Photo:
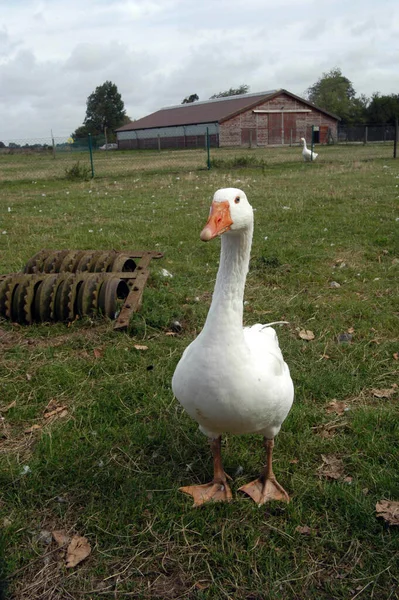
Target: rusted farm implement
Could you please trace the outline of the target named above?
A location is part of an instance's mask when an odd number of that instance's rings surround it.
[[[140,309],[144,287],[149,275],[149,266],[151,259],[162,258],[162,253],[149,251],[139,252],[53,250],[41,250],[28,260],[23,271],[0,276],[0,316],[22,324],[37,322],[73,320],[77,317],[99,313],[112,319],[116,318],[114,329],[124,329],[128,326],[130,314]]]

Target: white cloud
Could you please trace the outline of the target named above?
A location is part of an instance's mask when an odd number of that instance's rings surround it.
[[[314,0],[253,0],[249,3],[242,0],[95,0],[37,0],[0,1],[1,26],[0,31],[0,141],[47,137],[51,128],[57,136],[67,136],[84,121],[87,96],[106,80],[114,81],[122,95],[127,113],[131,118],[139,118],[163,106],[180,103],[187,94],[197,93],[202,100],[224,89],[247,83],[253,92],[283,87],[300,95],[325,72],[336,66],[351,80],[357,93],[370,96],[374,90],[386,94],[399,92],[399,74],[397,68],[399,45],[399,7],[396,0],[382,0],[378,5],[371,0],[326,0],[321,3]]]

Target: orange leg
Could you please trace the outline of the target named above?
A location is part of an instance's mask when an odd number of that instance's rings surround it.
[[[264,444],[266,451],[266,464],[259,478],[239,488],[239,490],[248,494],[259,506],[271,500],[277,500],[289,503],[289,496],[282,486],[278,483],[273,472],[272,463],[272,456],[274,443],[273,439],[264,438]]]
[[[190,495],[194,498],[194,506],[199,506],[209,501],[230,501],[232,498],[232,494],[229,486],[227,482],[227,476],[223,469],[221,457],[221,435],[217,439],[210,439],[210,443],[213,457],[214,473],[213,479],[210,483],[201,485],[196,485],[181,487],[180,491]]]

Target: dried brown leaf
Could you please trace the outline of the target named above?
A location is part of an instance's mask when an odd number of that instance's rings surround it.
[[[399,354],[398,352],[394,352],[396,353],[393,353],[393,356],[394,360],[399,360]]]
[[[354,334],[355,330],[354,327],[350,327],[349,329],[348,327],[347,333],[352,334]]]
[[[41,425],[37,424],[35,424],[25,430],[24,431],[25,434],[30,434],[41,429],[42,428]]]
[[[397,384],[393,384],[391,388],[377,389],[375,388],[371,390],[373,396],[380,398],[384,398],[388,399],[392,397],[396,392],[398,387]]]
[[[94,348],[93,351],[93,353],[96,359],[98,359],[103,356],[104,350],[103,348]]]
[[[321,455],[323,461],[322,465],[319,466],[318,471],[319,476],[321,476],[332,479],[340,479],[344,474],[344,467],[342,459],[339,458],[334,455]]]
[[[377,517],[381,517],[390,525],[399,525],[399,501],[392,501],[382,500],[376,503],[376,509]]]
[[[67,415],[68,411],[66,406],[61,406],[43,414],[45,419],[50,419],[50,418],[55,416],[59,417],[63,417]]]
[[[305,535],[310,535],[312,532],[313,531],[309,526],[305,525],[303,526],[297,526],[295,530],[299,533]]]
[[[134,348],[140,351],[143,351],[148,350],[148,346],[137,344],[136,345],[135,343]]]
[[[66,563],[66,567],[71,568],[75,566],[85,559],[90,555],[91,551],[91,547],[87,539],[87,538],[78,535],[74,535],[67,549]]]
[[[315,338],[315,334],[310,330],[306,330],[302,329],[299,332],[299,337],[304,340],[310,341],[314,339]]]
[[[58,545],[60,547],[65,546],[70,543],[71,539],[64,529],[60,530],[55,530],[51,532],[54,539]]]
[[[0,408],[0,413],[5,413],[12,408],[16,406],[16,400],[13,400],[10,404],[4,407]]]
[[[343,415],[348,407],[343,401],[338,401],[334,399],[334,400],[329,403],[326,408],[326,412],[329,413],[335,413],[338,415]]]

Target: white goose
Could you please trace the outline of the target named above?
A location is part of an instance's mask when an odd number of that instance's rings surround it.
[[[301,141],[303,146],[302,155],[304,159],[304,161],[313,161],[317,158],[318,154],[318,153],[313,152],[307,148],[306,141],[302,136]]]
[[[227,432],[235,434],[258,433],[263,435],[267,458],[265,466],[259,478],[240,488],[260,505],[269,500],[289,501],[288,495],[275,478],[272,467],[272,457],[273,441],[289,411],[293,401],[294,391],[289,369],[282,356],[275,330],[269,325],[256,325],[243,329],[243,299],[253,234],[253,211],[244,192],[237,188],[220,189],[214,195],[209,218],[199,238],[206,242],[222,234],[220,263],[211,305],[203,330],[184,352],[176,368],[172,381],[172,388],[176,397],[191,417],[198,422],[200,430],[209,438],[212,450],[214,466],[214,478],[209,484],[188,486],[179,489],[194,497],[194,505],[200,505],[210,500],[227,502],[233,498],[221,461],[221,434]]]

